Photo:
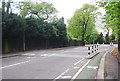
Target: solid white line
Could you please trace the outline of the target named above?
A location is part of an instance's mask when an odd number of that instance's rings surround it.
[[[85,59],[86,58],[84,58],[80,60],[73,65],[76,65],[81,62],[81,61]]]
[[[2,69],[14,66],[21,64],[23,64],[31,61],[29,60],[27,61],[18,63],[6,66],[0,68],[1,69]]]
[[[71,80],[72,81],[72,79],[77,79],[75,78],[79,75],[78,74],[82,73],[81,72],[87,65],[91,60],[88,60],[78,71],[72,78]]]
[[[71,69],[67,69],[66,71],[61,74],[57,77],[54,79],[60,79],[58,78],[62,77],[62,75],[63,75]]]

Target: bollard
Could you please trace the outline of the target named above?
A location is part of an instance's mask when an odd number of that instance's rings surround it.
[[[98,50],[98,44],[97,46],[97,52]]]
[[[98,45],[99,45],[98,41],[97,44]]]
[[[95,53],[96,51],[96,44],[95,46]]]
[[[92,54],[94,50],[93,51],[94,46],[92,46]]]
[[[113,42],[112,45],[113,47]]]
[[[90,47],[88,47],[88,55],[90,55]]]

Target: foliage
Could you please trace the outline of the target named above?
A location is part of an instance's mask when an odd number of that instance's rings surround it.
[[[86,42],[91,43],[97,43],[97,39],[99,35],[98,31],[94,29],[85,39],[86,39]]]
[[[13,1],[12,5],[11,2],[7,3],[8,2],[3,2],[2,8],[3,12],[2,15],[2,30],[3,40],[6,39],[4,40],[8,39],[3,45],[5,51],[8,52],[8,49],[11,48],[10,44],[9,39],[18,39],[20,40],[21,38],[23,50],[25,50],[25,42],[26,44],[28,40],[26,39],[31,39],[35,38],[36,39],[45,40],[44,44],[47,48],[48,42],[50,42],[52,40],[58,41],[58,46],[55,47],[61,46],[59,47],[65,46],[66,42],[68,41],[66,31],[66,26],[64,22],[64,18],[60,18],[54,17],[50,23],[49,20],[49,19],[53,17],[54,13],[56,13],[56,9],[54,8],[52,4],[45,2],[39,3],[27,2],[23,2],[15,4]],[[15,14],[11,12],[6,10],[6,7],[7,9],[12,11],[12,7],[10,6],[13,5],[13,4],[19,8],[20,9],[20,13],[19,14]],[[7,4],[10,4],[8,7]]]
[[[59,41],[63,42],[63,46],[65,42],[66,43],[68,41],[68,37],[66,31],[66,24],[64,22],[64,18],[59,18],[61,19],[56,20],[51,23],[53,25],[55,34],[56,35],[56,39],[61,40]]]
[[[120,11],[120,2],[98,2],[101,4],[98,6],[104,7],[106,11],[106,14],[104,16],[104,22],[105,22],[107,27],[112,29],[112,33],[116,36],[117,40],[119,35],[118,34],[120,31],[120,27],[119,29],[120,25],[120,21],[119,23],[120,19],[120,13],[119,15]]]
[[[21,18],[22,17],[15,15],[17,14],[14,14],[10,13],[12,14],[5,13],[3,17],[2,15],[3,19],[2,17],[2,31],[3,37],[16,37],[20,36],[18,37],[22,36],[22,31],[24,30],[24,26],[25,28],[26,26],[25,20]]]
[[[77,39],[81,40],[85,41],[83,40],[88,40],[88,39],[90,36],[92,31],[94,30],[95,26],[95,20],[96,16],[98,13],[97,11],[96,13],[97,7],[93,6],[95,5],[84,4],[82,8],[78,9],[74,14],[74,15],[68,22],[68,26],[67,31],[69,35],[73,38],[77,38]]]
[[[98,36],[96,40],[96,42],[100,43],[100,44],[104,43],[104,37],[102,33],[102,31]]]
[[[45,20],[46,20],[56,13],[57,13],[57,11],[54,7],[53,4],[45,2],[37,3],[39,2],[34,3],[29,1],[25,2],[21,2],[23,3],[21,7],[20,13],[22,17],[24,17],[28,15],[31,15],[36,17],[41,18]]]
[[[99,2],[100,4],[99,5],[100,7],[104,7],[106,11],[106,13],[104,17],[105,21],[104,21],[107,25],[108,27],[112,29],[114,36],[115,34],[116,39],[118,39],[118,48],[120,52],[120,1],[116,2]]]
[[[26,17],[26,22],[28,26],[27,27],[26,31],[25,32],[27,37],[36,37],[40,38],[41,37],[46,38],[50,38],[51,36],[52,28],[49,23],[43,21],[43,19],[39,19],[31,17],[27,18]]]

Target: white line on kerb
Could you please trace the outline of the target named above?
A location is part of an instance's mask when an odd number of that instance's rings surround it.
[[[59,79],[59,78],[63,76],[61,75],[63,75],[71,69],[67,69],[66,71],[61,74],[57,77],[55,79],[55,80],[52,80],[55,81],[57,79]]]
[[[72,78],[71,81],[74,79],[76,79],[76,78],[81,72],[85,67],[86,65],[87,67],[87,64],[92,60],[88,60],[78,71]]]
[[[75,63],[74,65],[76,65],[81,62],[81,61],[85,59],[86,58],[82,58],[82,59]]]
[[[31,61],[29,60],[27,61],[26,61],[14,64],[2,67],[0,69],[2,69],[14,66],[21,64],[23,64]]]

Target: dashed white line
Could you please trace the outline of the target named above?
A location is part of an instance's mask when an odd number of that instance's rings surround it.
[[[75,69],[81,68],[79,67],[72,67]]]
[[[63,75],[71,69],[67,69],[66,71],[61,74],[57,77],[56,77],[54,81],[57,79],[61,78],[62,76]]]
[[[72,78],[71,81],[74,79],[76,79],[76,78],[87,65],[91,60],[88,60],[78,71]]]
[[[72,77],[70,76],[62,76],[61,78],[64,79],[68,79]]]
[[[29,62],[31,61],[29,60],[27,61],[26,61],[14,64],[2,67],[0,69],[2,69],[14,66],[22,64]]]
[[[47,56],[49,54],[43,54],[40,56]]]
[[[35,56],[35,54],[27,53],[26,53],[22,55],[34,56]]]
[[[82,58],[82,59],[75,63],[74,65],[76,65],[81,62],[81,61],[85,59],[86,58]]]

